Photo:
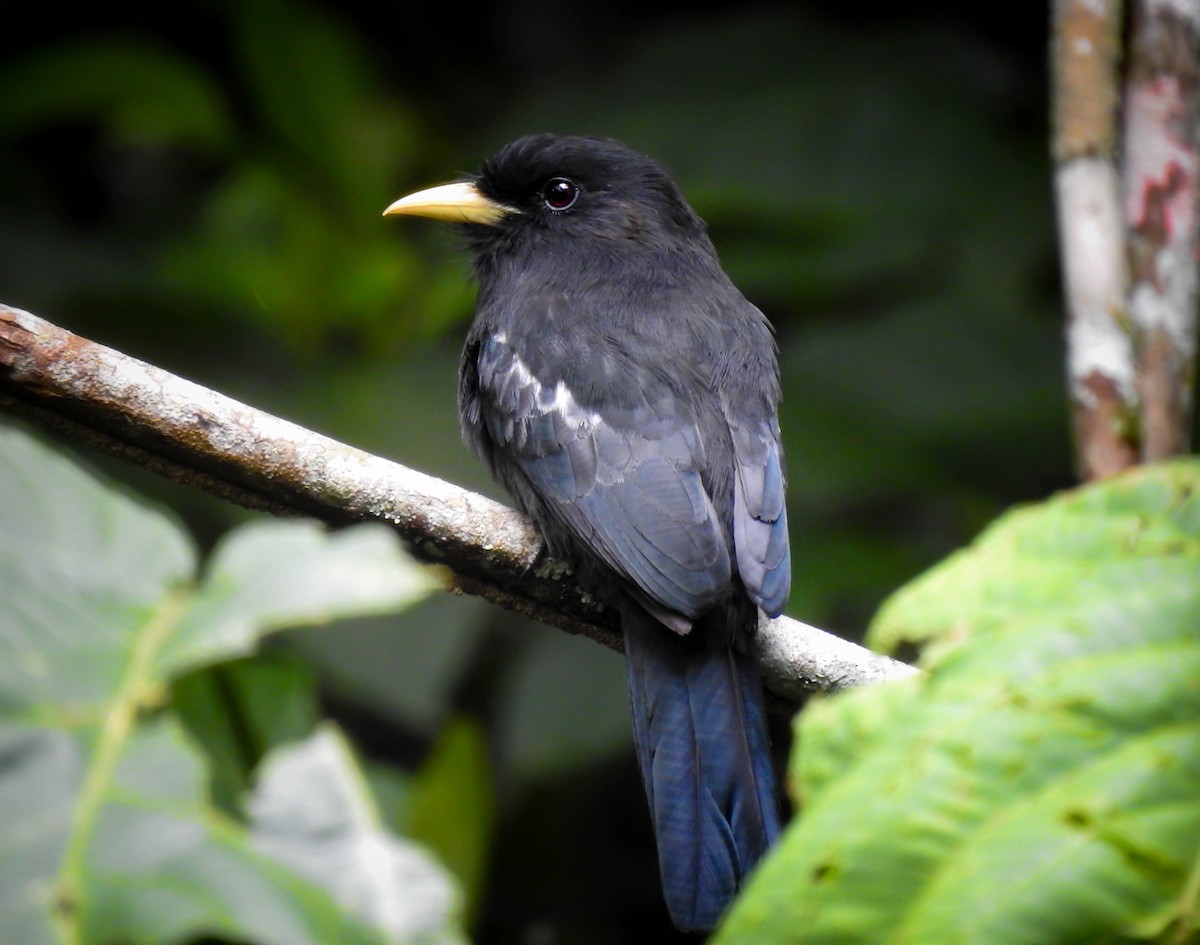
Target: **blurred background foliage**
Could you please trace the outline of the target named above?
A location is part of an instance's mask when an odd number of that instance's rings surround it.
[[[455,176],[516,135],[543,130],[608,134],[655,155],[675,169],[738,284],[775,322],[781,352],[795,578],[790,614],[855,638],[884,595],[971,537],[1001,510],[1072,482],[1045,116],[1046,10],[1036,4],[991,8],[928,0],[876,15],[829,2],[758,4],[390,5],[253,0],[185,0],[177,5],[99,4],[72,13],[35,5],[0,40],[0,297],[78,332],[288,418],[477,490],[500,496],[458,442],[454,369],[473,294],[456,240],[435,225],[381,220],[380,211],[400,193]],[[436,596],[398,618],[360,622],[341,633],[292,632],[277,646],[312,669],[323,704],[382,770],[421,771],[396,804],[448,804],[442,822],[470,837],[428,837],[468,886],[476,941],[607,942],[669,938],[629,736],[622,667],[616,655],[469,600]],[[246,513],[122,467],[105,468],[176,509],[206,547]],[[420,784],[459,784],[462,796],[424,789]]]

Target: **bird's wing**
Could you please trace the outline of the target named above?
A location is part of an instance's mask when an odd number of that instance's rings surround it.
[[[686,632],[692,620],[729,592],[731,567],[725,534],[698,470],[703,465],[704,447],[694,420],[688,418],[669,390],[662,389],[656,402],[639,398],[633,406],[606,405],[604,412],[584,406],[564,381],[545,383],[533,373],[502,333],[481,340],[476,359],[479,394],[479,421],[496,448],[520,469],[542,504],[543,510],[641,591],[651,604],[664,609],[655,616],[679,632]]]
[[[739,573],[751,599],[771,617],[778,615],[786,604],[790,589],[791,566],[779,432],[773,420],[766,417],[754,422],[739,421],[727,405],[726,412],[732,434],[736,467],[734,490],[734,546]]]

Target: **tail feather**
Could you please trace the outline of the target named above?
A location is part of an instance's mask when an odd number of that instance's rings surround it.
[[[713,928],[743,879],[777,836],[779,827],[760,680],[754,659],[729,647],[709,648],[675,636],[634,603],[622,609],[636,749],[655,828],[664,894],[672,919],[679,928],[687,930]]]

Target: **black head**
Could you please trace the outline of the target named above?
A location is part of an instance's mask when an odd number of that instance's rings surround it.
[[[485,161],[479,173],[461,182],[413,194],[396,202],[384,213],[406,213],[431,216],[466,224],[470,243],[478,256],[501,254],[549,241],[603,240],[610,245],[634,245],[710,247],[703,222],[688,205],[672,176],[658,162],[612,139],[540,134],[519,138]]]
[[[704,224],[689,207],[674,179],[661,164],[613,139],[539,134],[518,139],[487,160],[473,182],[486,197],[520,212],[502,221],[501,225],[572,234],[582,233],[610,239],[687,238],[704,232]]]

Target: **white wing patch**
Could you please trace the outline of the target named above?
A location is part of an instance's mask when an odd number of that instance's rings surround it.
[[[510,369],[518,386],[528,390],[531,400],[539,406],[541,415],[554,411],[560,415],[567,426],[578,429],[595,427],[602,421],[598,413],[586,410],[580,406],[565,381],[561,380],[548,390],[509,344],[506,332],[496,332],[491,337],[492,344],[505,348],[511,363]]]
[[[705,446],[694,423],[667,389],[653,402],[613,402],[604,414],[581,405],[566,382],[544,383],[533,373],[504,332],[495,332],[482,342],[477,360],[480,395],[480,418],[496,449],[521,471],[544,518],[555,520],[575,535],[579,543],[629,581],[647,598],[658,619],[678,632],[729,592],[731,565],[725,535],[699,472]]]

